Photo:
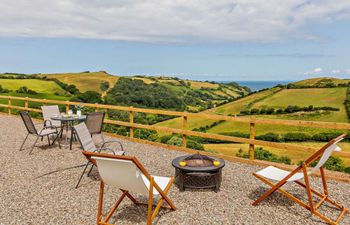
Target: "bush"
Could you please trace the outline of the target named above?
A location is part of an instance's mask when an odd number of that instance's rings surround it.
[[[203,145],[195,141],[191,140],[187,140],[187,142],[186,147],[189,148],[199,150],[204,150],[204,149]]]
[[[279,135],[275,133],[270,132],[265,134],[257,136],[256,135],[256,139],[261,140],[275,142],[280,142],[281,140],[280,136]]]
[[[2,88],[1,84],[0,87],[0,93],[6,93],[10,92],[8,89]]]
[[[182,142],[182,139],[181,138],[177,136],[174,136],[170,138],[167,142],[168,145],[181,146]]]
[[[343,161],[338,157],[330,156],[329,158],[324,165],[324,168],[329,169],[327,170],[339,171],[341,172],[345,170],[345,167]],[[314,161],[314,162],[309,165],[313,167],[318,163],[318,162],[319,161]]]
[[[16,90],[17,93],[30,94],[37,94],[37,92],[33,90],[29,89],[25,86],[20,87],[18,90]]]
[[[158,139],[158,135],[156,131],[152,130],[142,129],[135,129],[135,132],[134,137],[136,138],[143,139],[151,141],[156,141]]]
[[[172,135],[168,135],[160,137],[160,142],[166,144],[167,144],[167,142],[174,136]]]
[[[346,167],[344,170],[345,173],[349,173],[350,175],[350,167]]]
[[[102,103],[102,99],[101,94],[95,91],[85,91],[87,92],[77,94],[77,95],[70,100],[75,101],[87,103]]]
[[[286,133],[284,136],[284,141],[289,142],[298,142],[307,141],[311,139],[311,136],[309,134],[305,133]]]
[[[105,81],[100,84],[100,89],[103,91],[107,91],[109,88],[109,82]]]
[[[258,160],[263,160],[267,161],[276,162],[282,163],[290,165],[291,163],[291,159],[285,156],[279,157],[273,153],[269,152],[269,151],[264,149],[261,147],[254,149],[254,158]],[[244,153],[242,149],[240,149],[236,155],[237,157],[248,158],[249,158],[249,155],[245,153]]]

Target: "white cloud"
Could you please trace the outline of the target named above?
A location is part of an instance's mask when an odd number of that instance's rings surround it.
[[[350,76],[350,69],[346,69],[345,72],[345,74],[349,74]]]
[[[303,26],[308,23],[326,23],[341,19],[350,18],[350,0],[282,0],[249,0],[165,0],[103,0],[57,0],[53,1],[39,0],[4,0],[0,5],[0,37],[18,36],[31,37],[65,37],[119,40],[157,42],[220,41],[239,41],[243,40],[262,41],[273,41],[288,38],[317,38],[303,30]]]
[[[324,71],[323,70],[321,67],[317,67],[318,68],[314,68],[312,71],[308,71],[303,74],[305,75],[313,75],[320,74]]]
[[[324,70],[320,67],[318,67],[314,69],[313,72],[316,73],[320,73]]]
[[[334,69],[330,72],[333,74],[340,74],[342,72],[338,69]]]

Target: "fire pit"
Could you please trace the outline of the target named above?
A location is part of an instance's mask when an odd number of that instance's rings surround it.
[[[222,175],[222,169],[225,165],[224,160],[215,157],[211,157],[199,154],[188,155],[175,158],[172,162],[172,164],[175,168],[175,182],[181,191],[183,191],[187,188],[193,188],[202,189],[207,188],[214,189],[215,192],[219,191],[221,185]]]

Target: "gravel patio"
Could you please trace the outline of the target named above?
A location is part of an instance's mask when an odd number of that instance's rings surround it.
[[[87,162],[82,155],[78,143],[74,143],[73,150],[66,148],[60,149],[56,146],[35,148],[32,155],[28,155],[29,149],[33,139],[29,139],[23,151],[17,151],[26,134],[25,127],[19,117],[0,114],[0,225],[72,224],[96,224],[97,205],[99,185],[99,178],[97,170],[93,170],[91,177],[84,177],[79,188],[74,188],[78,178],[83,168],[79,166]],[[319,224],[324,224],[322,221],[300,206],[278,193],[275,193],[255,208],[250,203],[267,190],[267,186],[263,184],[251,175],[262,167],[227,162],[223,172],[223,180],[220,192],[191,190],[180,193],[175,185],[169,190],[169,196],[177,207],[176,211],[161,211],[153,224],[182,224],[186,225],[205,224]],[[152,175],[174,176],[174,169],[171,165],[172,159],[185,153],[160,148],[149,145],[134,143],[129,141],[121,140],[125,147],[127,155],[135,155]],[[147,207],[133,205],[130,200],[125,200],[110,221],[116,224],[146,224]],[[329,189],[334,199],[350,208],[350,184],[328,180]],[[108,188],[105,193],[105,206],[111,206],[120,195],[120,191]],[[304,190],[294,185],[290,185],[286,188],[291,192],[307,200]],[[331,216],[335,215],[331,207],[323,206],[321,210]],[[317,178],[312,178],[312,187],[321,187],[321,180]],[[349,214],[342,219],[341,224],[350,224],[350,218]],[[46,146],[48,141],[44,140],[40,145]],[[100,140],[97,136],[96,140]]]

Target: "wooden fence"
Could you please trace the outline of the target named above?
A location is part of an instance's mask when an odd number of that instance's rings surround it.
[[[81,105],[87,107],[91,107],[97,110],[105,109],[125,111],[129,113],[129,122],[115,120],[105,119],[105,124],[110,124],[124,126],[130,128],[130,134],[129,139],[137,141],[134,137],[134,129],[136,128],[181,134],[182,136],[182,148],[186,148],[187,136],[193,136],[211,139],[233,142],[249,144],[249,159],[254,161],[254,146],[256,145],[288,150],[293,151],[303,151],[314,152],[319,149],[306,146],[257,140],[255,138],[255,130],[257,125],[262,124],[266,124],[292,126],[319,128],[345,130],[350,130],[350,123],[317,122],[313,121],[280,120],[274,119],[269,119],[250,117],[239,117],[201,113],[193,113],[172,111],[119,106],[98,104],[94,104],[66,101],[39,99],[24,97],[4,96],[0,96],[0,99],[7,99],[8,104],[0,104],[0,107],[4,107],[8,109],[8,114],[11,114],[13,109],[37,112],[41,113],[41,110],[36,108],[29,108],[29,102],[33,102],[45,104],[53,104],[64,105],[67,112],[72,105]],[[250,125],[250,134],[249,138],[236,137],[188,130],[187,125],[190,118],[201,118],[213,120],[220,120],[246,123]],[[153,114],[167,115],[171,116],[182,117],[182,127],[181,129],[152,125],[139,124],[134,122],[134,112]],[[336,152],[335,155],[345,158],[350,158],[350,152]],[[13,105],[12,100],[17,100],[24,101],[24,106]]]

